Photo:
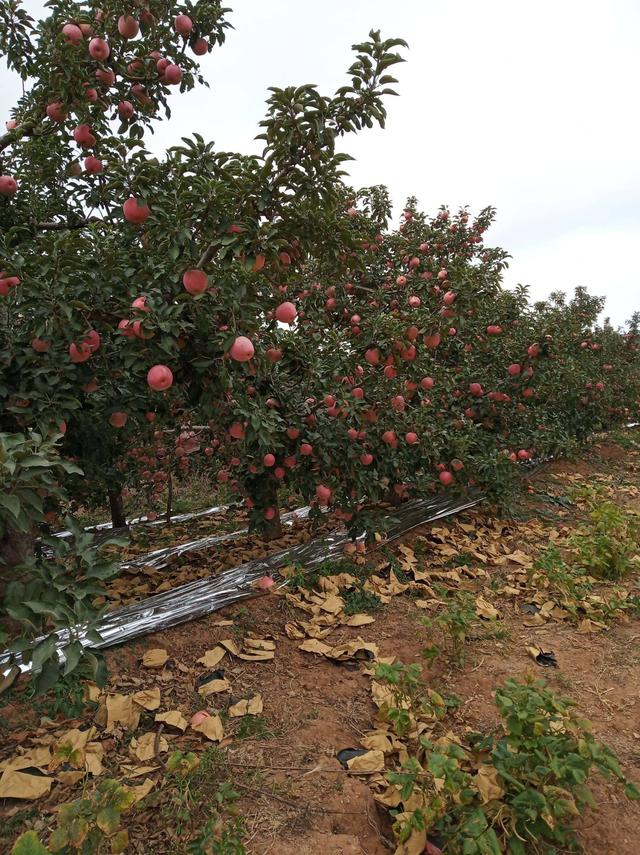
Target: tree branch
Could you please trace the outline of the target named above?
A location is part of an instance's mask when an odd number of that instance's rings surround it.
[[[90,218],[87,218],[70,223],[54,221],[37,223],[35,225],[36,230],[41,231],[59,231],[80,229],[93,223],[102,223],[105,221],[97,217]]]

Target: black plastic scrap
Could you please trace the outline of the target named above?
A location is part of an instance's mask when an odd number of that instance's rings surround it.
[[[537,664],[543,667],[559,667],[556,657],[554,652],[551,651],[547,652],[541,650],[535,658]]]
[[[363,756],[368,753],[368,749],[362,749],[346,748],[339,751],[336,756],[338,760],[345,769],[348,769],[348,762],[358,756]]]
[[[64,659],[63,648],[72,640],[77,640],[86,648],[103,649],[198,618],[236,602],[257,595],[255,582],[266,574],[278,579],[278,569],[294,562],[309,571],[326,559],[342,557],[344,546],[351,540],[346,532],[333,533],[289,549],[279,551],[263,559],[256,559],[215,576],[189,583],[107,613],[96,628],[100,641],[91,641],[87,636],[87,627],[79,625],[58,631],[56,644],[60,657]],[[413,500],[394,510],[387,518],[386,541],[396,539],[413,528],[460,512],[478,504],[484,497],[480,495],[472,498],[438,496],[432,499]],[[151,553],[141,565],[165,566],[168,556],[205,548],[229,536],[221,535]],[[8,674],[11,665],[11,654],[5,654],[0,657],[0,675]],[[31,663],[22,661],[17,653],[12,660],[24,672],[31,671]],[[138,564],[139,559],[122,566],[131,567]],[[307,508],[284,516],[292,518]],[[281,580],[280,586],[287,585],[286,580]]]

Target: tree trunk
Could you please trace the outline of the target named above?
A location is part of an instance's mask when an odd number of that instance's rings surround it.
[[[112,524],[113,528],[114,529],[127,527],[127,523],[123,503],[121,490],[118,488],[108,489],[108,498],[110,507]]]
[[[255,526],[266,541],[270,541],[276,539],[282,535],[282,531],[279,508],[277,483],[273,478],[263,475],[257,475],[248,484],[248,490],[257,513],[262,515],[260,522]],[[272,509],[276,512],[272,519],[264,518],[264,512],[268,509]]]
[[[12,528],[8,528],[5,534],[0,540],[0,570],[3,566],[11,568],[21,564],[34,552],[35,536],[34,531],[24,532]]]
[[[171,470],[169,470],[168,485],[167,499],[166,510],[166,522],[168,525],[171,521],[171,518],[173,506],[173,480]]]

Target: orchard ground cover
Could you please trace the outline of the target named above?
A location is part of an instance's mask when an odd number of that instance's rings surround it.
[[[508,852],[505,841],[514,815],[521,816],[500,755],[473,745],[472,732],[499,739],[507,720],[499,715],[494,693],[523,707],[522,693],[543,700],[522,721],[545,721],[544,702],[566,725],[555,730],[591,744],[585,726],[569,720],[559,698],[573,698],[579,717],[591,720],[593,734],[617,755],[620,766],[601,748],[596,756],[632,782],[639,780],[638,691],[640,687],[640,578],[636,527],[640,519],[640,441],[635,431],[600,437],[588,457],[553,462],[530,477],[529,490],[510,515],[499,515],[486,506],[417,530],[393,544],[326,566],[306,581],[291,567],[291,589],[232,606],[201,620],[108,651],[109,681],[103,691],[81,682],[66,683],[41,698],[31,699],[26,681],[12,688],[2,707],[4,756],[47,791],[32,801],[5,799],[2,816],[14,840],[31,828],[45,843],[53,826],[64,823],[58,806],[83,796],[88,799],[102,780],[116,780],[123,810],[115,825],[103,825],[109,838],[127,831],[129,852],[368,853],[458,851],[456,802],[443,803],[429,773],[399,802],[409,758],[459,764],[446,778],[455,794],[455,774],[467,774],[466,797],[487,816],[500,848],[477,851]],[[621,784],[589,775],[594,804],[577,811],[573,781],[533,783],[540,795],[553,785],[553,805],[564,799],[568,814],[556,817],[555,830],[573,828],[586,853],[635,853],[639,802],[626,798]],[[347,771],[336,755],[345,747],[364,750]],[[568,746],[538,742],[564,768]],[[189,721],[199,710],[207,710],[210,730],[194,730]],[[550,851],[541,838],[527,843],[524,852]],[[538,665],[540,651],[555,655],[558,667]],[[544,678],[553,695],[552,703],[541,688],[526,681]],[[414,819],[421,809],[425,813],[427,840]],[[418,732],[432,747],[419,749]],[[603,539],[602,514],[606,515],[608,540]],[[452,745],[464,759],[451,761]],[[9,777],[4,786],[26,785]],[[83,710],[83,693],[94,700]]]

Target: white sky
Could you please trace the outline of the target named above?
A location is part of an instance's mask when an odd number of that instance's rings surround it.
[[[227,44],[202,61],[202,69],[212,87],[172,98],[173,117],[148,142],[156,152],[196,130],[223,150],[256,151],[255,136],[269,85],[315,83],[329,93],[343,83],[352,43],[363,40],[371,28],[381,29],[383,36],[401,36],[409,42],[408,62],[398,67],[400,98],[388,100],[388,129],[369,131],[347,141],[347,150],[358,159],[349,167],[353,185],[388,184],[399,213],[407,195],[416,194],[423,209],[434,213],[440,204],[469,204],[473,212],[489,203],[498,209],[497,224],[486,241],[505,247],[514,257],[504,281],[530,285],[533,299],[583,284],[591,293],[607,295],[607,315],[620,324],[640,305],[640,178],[638,92],[640,77],[640,3],[636,0],[393,0],[228,0],[234,8]],[[0,72],[0,116],[5,115],[20,89],[4,68]],[[25,6],[35,14],[41,7],[40,0],[26,0]]]

